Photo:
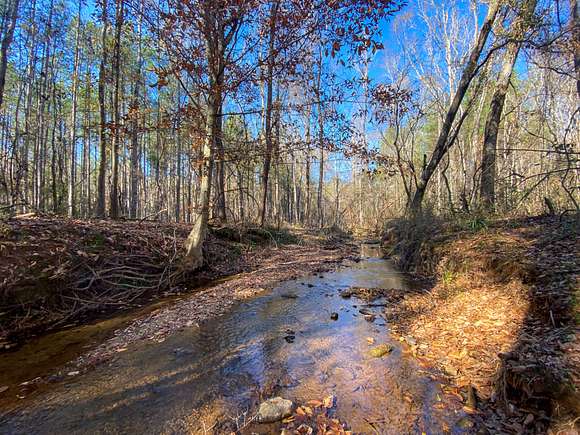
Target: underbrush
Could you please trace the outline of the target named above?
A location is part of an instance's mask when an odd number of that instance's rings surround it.
[[[204,247],[204,267],[193,274],[186,273],[178,266],[185,240],[190,230],[190,225],[142,221],[75,220],[53,217],[32,217],[13,219],[0,222],[0,349],[12,346],[12,342],[51,328],[61,328],[75,322],[88,320],[140,305],[143,301],[181,291],[185,288],[203,284],[212,279],[237,273],[245,269],[248,258],[258,249],[273,246],[301,243],[303,239],[286,229],[243,227],[211,227]]]
[[[580,415],[580,395],[576,388],[580,379],[580,353],[577,341],[579,255],[578,250],[578,216],[494,220],[472,217],[451,222],[425,215],[414,221],[398,220],[390,222],[383,237],[388,253],[404,270],[432,278],[434,285],[430,292],[406,298],[397,308],[397,320],[402,336],[406,334],[427,345],[422,356],[449,374],[460,387],[474,386],[480,398],[480,411],[474,418],[492,432],[537,433],[570,429],[577,430],[575,416]]]

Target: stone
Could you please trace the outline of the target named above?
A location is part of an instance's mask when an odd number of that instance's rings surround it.
[[[334,312],[332,314],[331,312],[330,318],[333,320],[338,320],[338,313]]]
[[[342,291],[341,290],[340,295],[341,297],[346,299],[351,298],[352,294],[351,290],[349,289],[347,289]]]
[[[458,376],[459,374],[459,370],[451,364],[449,363],[445,363],[443,367],[444,372],[449,376],[454,377]]]
[[[294,293],[290,292],[286,292],[279,295],[283,298],[288,299],[297,299],[298,297],[298,295]]]
[[[367,314],[369,315],[364,315],[364,319],[368,322],[372,322],[371,323],[375,321],[376,317],[374,314]]]
[[[380,358],[392,352],[393,348],[391,345],[387,344],[380,344],[370,350],[370,354],[371,356],[376,358]]]
[[[273,423],[291,415],[293,410],[294,405],[292,401],[278,397],[268,399],[268,400],[260,404],[256,418],[259,423]]]

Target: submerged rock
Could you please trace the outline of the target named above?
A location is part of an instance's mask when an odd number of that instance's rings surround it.
[[[340,294],[341,297],[346,299],[351,298],[352,294],[353,293],[349,290],[351,289],[348,289],[341,291]]]
[[[468,417],[463,417],[456,422],[456,426],[462,429],[470,429],[474,427],[475,425],[473,421]]]
[[[332,314],[331,312],[330,318],[333,320],[338,320],[338,313],[334,312]]]
[[[283,298],[288,299],[297,299],[298,297],[298,295],[294,293],[290,292],[286,292],[279,295]]]
[[[294,405],[292,401],[279,397],[275,397],[260,404],[256,418],[259,423],[273,423],[291,415],[293,410]]]
[[[375,347],[370,350],[370,354],[371,356],[376,358],[380,358],[392,352],[393,348],[391,345],[387,344],[382,344]]]
[[[371,322],[371,323],[375,321],[376,317],[374,314],[366,314],[368,315],[364,315],[364,319],[369,322]]]

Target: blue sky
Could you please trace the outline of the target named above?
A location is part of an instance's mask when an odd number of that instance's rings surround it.
[[[381,23],[382,39],[385,49],[380,51],[374,56],[369,68],[369,76],[374,83],[389,82],[386,65],[393,62],[402,63],[409,63],[405,54],[400,40],[404,33],[413,40],[408,42],[417,53],[419,63],[426,59],[426,54],[424,50],[425,36],[428,30],[424,22],[419,16],[419,5],[434,2],[425,10],[428,16],[435,14],[435,9],[444,10],[448,12],[454,7],[460,15],[465,16],[469,20],[473,19],[470,9],[470,0],[449,0],[445,1],[433,0],[408,0],[408,5],[401,11],[393,17]],[[82,0],[86,3],[83,9],[84,20],[91,19],[101,11],[95,9],[95,0]],[[351,170],[350,164],[337,155],[333,155],[332,159],[342,160],[339,167],[342,177],[347,177]],[[369,125],[368,130],[371,147],[378,147],[378,136]],[[480,3],[477,16],[480,25],[484,18],[487,10],[487,5]],[[345,113],[352,115],[357,108],[351,104],[344,104],[341,110]],[[473,33],[473,23],[469,28],[461,29],[467,33],[463,36],[468,39]],[[344,75],[352,77],[355,72],[351,71],[340,71]],[[70,0],[69,5],[76,10],[77,0]],[[327,174],[330,178],[334,175],[331,169]],[[410,73],[411,80],[415,79],[411,68]],[[419,86],[415,81],[411,86]]]

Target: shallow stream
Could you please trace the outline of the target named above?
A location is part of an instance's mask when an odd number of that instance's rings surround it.
[[[114,361],[40,396],[26,412],[10,417],[0,424],[1,433],[226,433],[248,420],[260,400],[276,395],[301,403],[333,394],[336,398],[335,416],[348,423],[355,433],[423,433],[461,432],[453,425],[462,415],[458,403],[443,395],[438,375],[419,365],[389,333],[389,326],[381,316],[381,307],[365,307],[377,313],[375,322],[368,322],[359,311],[366,303],[355,298],[342,299],[339,291],[352,286],[366,287],[401,288],[408,285],[388,261],[376,258],[364,258],[361,262],[335,271],[281,284],[273,291],[240,304],[228,314],[179,333],[160,343],[142,343],[120,354]],[[392,344],[394,351],[381,358],[374,358],[368,354],[373,345]],[[245,427],[245,433],[276,433],[278,427],[250,424]],[[331,320],[331,313],[338,313],[338,320]]]

